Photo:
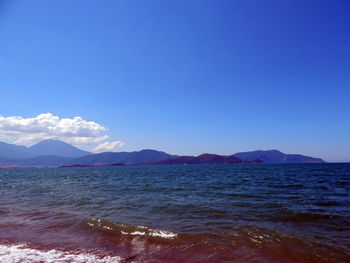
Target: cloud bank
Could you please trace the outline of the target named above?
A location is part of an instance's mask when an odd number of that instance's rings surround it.
[[[80,117],[66,118],[61,118],[50,113],[44,113],[32,118],[26,118],[19,116],[13,116],[5,117],[0,115],[0,141],[5,141],[9,143],[13,143],[23,145],[30,145],[45,139],[55,139],[64,141],[78,146],[81,145],[89,145],[96,144],[108,139],[110,137],[106,134],[107,128],[100,124],[92,121],[87,121]],[[118,146],[120,147],[124,144],[120,141],[116,141],[112,142],[106,142],[99,145],[95,148],[101,147],[98,149],[109,148],[113,149]]]
[[[94,148],[94,151],[98,152],[111,151],[117,148],[119,148],[123,146],[124,144],[122,141],[118,140],[119,141],[108,142],[104,142],[100,144]]]

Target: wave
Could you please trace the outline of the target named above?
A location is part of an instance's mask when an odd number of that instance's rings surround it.
[[[175,238],[177,235],[176,233],[169,231],[157,229],[153,229],[148,227],[139,225],[123,224],[106,220],[103,220],[95,218],[90,218],[92,219],[87,220],[87,225],[91,227],[103,230],[112,231],[116,231],[124,235],[136,235],[143,236],[158,237],[162,238],[171,239]]]
[[[122,258],[118,256],[100,256],[89,253],[85,253],[70,251],[61,251],[53,249],[51,250],[45,251],[29,247],[25,244],[17,244],[15,245],[0,245],[0,262],[14,263],[25,262],[59,262],[66,263],[64,262],[87,263],[108,263],[123,262]]]

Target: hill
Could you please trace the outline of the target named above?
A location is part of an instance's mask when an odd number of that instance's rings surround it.
[[[237,153],[231,156],[233,156],[239,158],[243,160],[250,161],[254,160],[259,159],[265,162],[266,163],[325,163],[325,161],[319,158],[315,158],[298,154],[286,154],[281,152],[277,150],[265,150],[267,151],[260,150],[256,150],[258,151],[244,152]]]
[[[261,163],[263,162],[259,160],[251,161],[245,161],[235,157],[231,156],[225,156],[213,154],[201,154],[203,155],[195,156],[181,156],[174,158],[164,160],[155,162],[143,163],[144,164],[157,164],[164,165],[183,164],[233,164],[254,163]]]

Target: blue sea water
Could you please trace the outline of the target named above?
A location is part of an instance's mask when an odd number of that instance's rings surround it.
[[[0,262],[40,262],[130,262],[350,262],[350,164],[274,164],[246,164],[242,165],[193,165],[75,168],[29,169],[0,169]]]

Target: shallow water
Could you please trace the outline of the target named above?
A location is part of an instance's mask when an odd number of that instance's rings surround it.
[[[350,262],[350,164],[266,165],[204,165],[68,168],[46,169],[0,169],[0,262],[74,262]]]

